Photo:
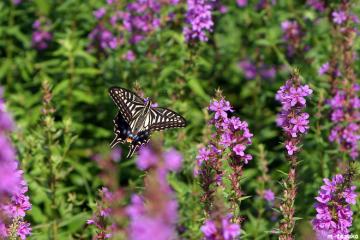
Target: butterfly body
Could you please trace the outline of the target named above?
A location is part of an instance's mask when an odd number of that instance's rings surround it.
[[[186,127],[186,122],[184,118],[175,112],[165,108],[153,107],[152,102],[148,99],[143,99],[136,94],[126,89],[117,87],[113,87],[109,89],[110,95],[120,110],[114,119],[114,129],[115,137],[110,146],[113,147],[120,143],[124,144],[129,142],[130,146],[130,149],[127,157],[131,157],[134,152],[141,146],[147,143],[150,139],[151,132],[160,131],[170,128]]]

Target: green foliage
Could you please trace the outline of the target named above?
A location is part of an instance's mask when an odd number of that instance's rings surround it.
[[[226,14],[215,13],[215,28],[208,43],[186,44],[181,32],[184,6],[176,8],[177,22],[167,25],[152,34],[137,45],[125,45],[118,49],[107,52],[90,52],[88,34],[97,24],[92,12],[106,3],[93,0],[43,0],[25,1],[16,7],[8,0],[0,2],[0,83],[5,89],[5,94],[9,110],[16,120],[18,128],[13,137],[28,184],[32,207],[27,217],[33,227],[33,233],[30,239],[88,239],[95,233],[85,225],[93,212],[98,188],[103,185],[98,175],[99,169],[92,156],[98,153],[107,153],[113,136],[113,118],[117,110],[107,93],[108,87],[115,85],[131,89],[137,87],[161,106],[167,106],[184,115],[189,124],[185,129],[174,130],[161,133],[166,148],[175,147],[184,155],[184,166],[181,174],[169,176],[170,184],[176,193],[179,203],[179,231],[184,239],[200,239],[202,235],[199,229],[205,219],[200,201],[201,190],[193,174],[197,149],[210,138],[206,123],[208,119],[206,108],[216,89],[220,88],[223,94],[235,108],[237,116],[248,122],[254,137],[251,151],[255,159],[246,166],[241,184],[245,196],[241,201],[241,214],[245,219],[242,229],[242,239],[277,239],[271,231],[277,227],[279,215],[275,210],[280,199],[282,172],[287,172],[287,165],[282,147],[281,131],[274,122],[280,106],[274,100],[275,92],[287,80],[289,67],[298,67],[304,82],[310,85],[314,92],[307,109],[311,116],[311,128],[303,143],[298,172],[298,195],[296,201],[297,237],[309,236],[311,230],[310,221],[315,215],[313,207],[315,197],[324,177],[330,177],[339,172],[337,161],[342,158],[335,145],[327,141],[331,125],[325,100],[329,97],[329,85],[325,77],[318,76],[317,69],[329,59],[332,41],[328,21],[302,2],[293,0],[279,0],[277,4],[257,11],[254,4],[239,9],[235,1],[223,1],[229,10]],[[288,19],[297,19],[305,32],[304,42],[310,48],[291,59],[287,57],[281,30],[281,22]],[[40,16],[48,17],[52,22],[51,28],[54,38],[48,49],[41,51],[34,49],[31,42],[32,24]],[[252,80],[247,80],[238,65],[239,61],[246,58],[276,66],[277,73],[275,79],[262,79],[258,76]],[[120,180],[121,185],[137,191],[141,190],[141,173],[137,171],[133,160],[122,159],[119,164]],[[51,90],[53,113],[45,115],[42,85],[48,81]],[[270,187],[276,194],[275,206],[268,205],[261,196],[262,192]],[[353,233],[360,232],[359,201],[355,207]],[[136,60],[132,62],[125,61],[122,57],[129,49],[136,53]],[[360,14],[359,4],[353,8],[354,14]],[[359,54],[360,40],[356,41],[356,50]],[[357,63],[355,71],[360,70]]]

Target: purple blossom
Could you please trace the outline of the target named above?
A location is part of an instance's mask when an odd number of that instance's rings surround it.
[[[32,230],[29,223],[21,221],[19,224],[17,232],[19,237],[23,240],[25,240],[27,236],[31,235],[31,232]]]
[[[33,30],[34,30],[32,34],[32,45],[35,49],[40,50],[44,50],[48,48],[49,44],[52,40],[53,36],[52,35],[49,31],[50,27],[50,22],[44,18],[40,18],[33,23]]]
[[[215,233],[216,235],[217,229],[215,223],[211,220],[206,220],[204,224],[200,229],[205,236],[206,237],[210,237],[214,235]]]
[[[228,111],[231,112],[233,111],[231,106],[229,102],[224,99],[222,99],[218,101],[213,101],[210,103],[209,110],[216,113],[214,119],[217,120],[221,118],[225,119],[226,117],[227,119],[227,113]]]
[[[182,165],[182,163],[183,159],[181,154],[175,150],[173,149],[172,149],[162,154],[164,155],[165,165],[168,170],[173,171],[178,171],[181,169]]]
[[[274,192],[270,189],[266,189],[263,194],[263,198],[267,201],[269,202],[273,202],[275,200],[275,196]]]
[[[97,10],[93,12],[93,14],[97,19],[101,19],[106,13],[106,8],[102,7]]]
[[[285,143],[285,146],[287,150],[288,154],[288,155],[292,156],[293,154],[299,150],[297,146],[291,141],[289,141]]]
[[[231,214],[221,219],[221,223],[220,227],[217,227],[213,220],[206,220],[201,228],[202,233],[204,234],[205,240],[212,240],[217,239],[216,236],[221,236],[226,240],[232,240],[237,238],[240,234],[240,225],[236,224],[230,222],[231,218]]]
[[[320,76],[325,74],[328,73],[330,66],[329,62],[324,63],[320,68],[319,67],[318,73]]]
[[[336,11],[332,12],[333,22],[340,25],[341,24],[347,20],[347,16],[346,12],[339,10],[340,11]]]
[[[129,62],[133,62],[136,58],[136,56],[133,51],[130,50],[128,51],[123,55],[123,59],[124,59]]]
[[[214,24],[212,18],[212,9],[211,0],[187,0],[187,4],[186,23],[188,24],[183,31],[185,38],[187,42],[192,41],[199,40],[204,42],[208,41],[207,32],[212,32]]]
[[[255,65],[253,63],[246,59],[245,59],[241,61],[240,61],[238,65],[243,71],[246,78],[249,79],[253,79],[255,78],[257,74],[257,70]]]
[[[227,216],[227,217],[222,219],[223,236],[225,240],[231,240],[236,239],[236,237],[240,235],[240,226],[237,224],[232,223],[230,222],[231,216]]]
[[[141,170],[146,170],[159,164],[159,157],[148,147],[144,147],[140,149],[138,157],[136,160],[137,167]],[[179,171],[182,165],[182,155],[174,149],[170,149],[170,150],[163,153],[162,155],[165,165],[164,165],[166,170],[169,171]]]
[[[297,137],[297,134],[304,134],[309,128],[309,114],[307,113],[301,113],[300,115],[290,119],[290,124],[292,124],[292,129],[290,130],[292,137]]]
[[[351,232],[348,231],[352,224],[352,212],[349,204],[355,204],[356,193],[355,192],[355,186],[347,187],[347,184],[342,175],[338,174],[332,180],[324,179],[324,185],[320,189],[318,196],[316,197],[317,203],[315,204],[315,208],[317,213],[316,217],[312,221],[313,228],[319,237],[321,236],[332,235],[333,239],[337,240],[342,239],[342,235],[347,235]]]
[[[234,151],[236,155],[241,156],[245,156],[245,153],[244,152],[246,148],[246,146],[242,144],[238,144],[233,148],[233,152]]]
[[[158,161],[158,157],[154,154],[153,153],[151,149],[147,147],[142,147],[139,152],[138,157],[136,160],[136,164],[139,169],[141,170],[145,170],[156,165]]]

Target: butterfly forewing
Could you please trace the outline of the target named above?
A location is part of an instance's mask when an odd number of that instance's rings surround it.
[[[153,131],[160,131],[171,128],[178,128],[185,127],[186,125],[186,121],[182,116],[171,110],[166,108],[162,108],[156,107],[158,108],[152,108],[151,111],[151,119],[150,130]]]
[[[143,99],[141,98],[136,94],[128,90],[121,88],[117,87],[113,87],[109,89],[109,93],[115,103],[118,107],[124,119],[129,123],[134,117],[137,113],[138,113],[145,107]]]

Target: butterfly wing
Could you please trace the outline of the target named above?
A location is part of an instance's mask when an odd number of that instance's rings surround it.
[[[125,121],[129,123],[138,112],[145,107],[144,100],[135,93],[126,89],[118,87],[112,87],[109,89],[109,93],[111,97],[117,106]]]
[[[127,134],[130,129],[130,127],[128,123],[126,122],[121,113],[122,112],[118,112],[116,116],[113,121],[114,123],[114,129],[115,137],[111,144],[110,143],[111,149],[119,143],[125,143],[126,137],[127,139]]]
[[[149,128],[152,131],[160,131],[171,128],[181,128],[186,126],[186,121],[182,116],[175,112],[169,109],[165,108],[155,107],[157,108],[151,108],[151,113],[150,111],[151,117],[151,122]]]
[[[111,148],[112,148],[118,144],[118,143],[125,144],[128,137],[128,134],[126,134],[130,131],[130,127],[129,125],[122,116],[122,115],[119,111],[113,121],[114,123],[114,129],[115,137],[111,144],[110,143]],[[150,133],[149,131],[141,131],[143,132],[139,132],[138,137],[137,139],[133,141],[130,145],[130,148],[128,153],[127,158],[130,158],[137,149],[148,142],[149,141]]]

